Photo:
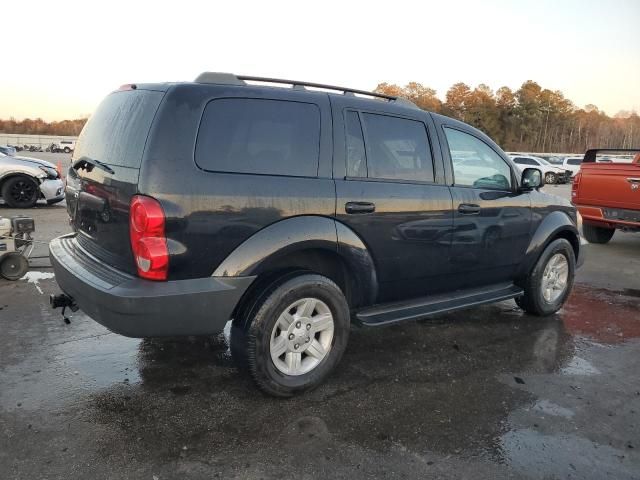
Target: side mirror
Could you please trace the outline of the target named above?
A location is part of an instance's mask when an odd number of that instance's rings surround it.
[[[544,185],[544,182],[541,170],[534,168],[525,168],[522,173],[521,182],[521,189],[527,191],[540,188]]]

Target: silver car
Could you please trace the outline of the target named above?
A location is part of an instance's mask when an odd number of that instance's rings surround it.
[[[44,199],[49,205],[64,200],[64,185],[54,164],[43,160],[27,157],[16,156],[15,148],[0,146],[0,197],[12,208],[29,208],[34,206],[39,199]]]

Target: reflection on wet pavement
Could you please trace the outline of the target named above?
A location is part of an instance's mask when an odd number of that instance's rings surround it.
[[[617,343],[633,338],[640,337],[640,302],[633,296],[628,295],[629,289],[622,293],[618,293],[590,288],[586,286],[577,285],[574,289],[570,300],[562,311],[562,320],[568,332],[573,335],[585,336],[604,343]]]
[[[210,479],[213,471],[226,478],[318,476],[354,478],[403,475],[407,477],[442,472],[455,460],[457,470],[482,479],[529,475],[538,478],[604,478],[633,478],[640,470],[638,429],[628,427],[639,422],[640,398],[637,369],[640,346],[640,315],[636,297],[578,286],[566,307],[554,318],[529,317],[508,302],[381,329],[353,328],[347,351],[338,371],[322,386],[307,395],[284,401],[266,397],[257,391],[246,374],[239,373],[230,358],[224,337],[135,340],[111,334],[80,313],[67,325],[40,304],[17,308],[30,292],[17,283],[1,290],[11,300],[1,313],[3,335],[18,347],[0,350],[0,430],[7,432],[0,440],[0,466],[11,475],[28,470],[30,462],[46,462],[52,478],[69,471],[68,461],[78,466],[78,479],[108,468],[116,469],[124,461],[132,477],[161,478],[184,475]],[[56,288],[51,281],[39,282],[46,294]]]

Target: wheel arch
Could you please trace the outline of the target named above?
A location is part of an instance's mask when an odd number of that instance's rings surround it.
[[[35,184],[38,190],[37,198],[39,199],[43,196],[40,188],[41,182],[39,178],[34,176],[30,173],[19,171],[12,171],[7,173],[0,177],[0,198],[2,198],[2,191],[6,183],[13,178],[20,177],[26,177],[31,179]]]
[[[23,176],[32,179],[36,184],[38,186],[41,184],[38,178],[27,172],[17,171],[11,171],[1,176],[0,177],[0,196],[4,184],[12,178]]]
[[[370,253],[360,238],[349,228],[329,217],[315,216],[301,216],[285,219],[270,225],[257,232],[236,248],[215,270],[212,276],[257,276],[254,286],[264,286],[264,280],[298,270],[318,273],[331,279],[342,288],[351,308],[373,304],[377,295],[378,285],[374,262]],[[255,289],[250,287],[246,295]]]
[[[533,235],[526,252],[524,260],[521,264],[517,277],[521,279],[527,276],[546,247],[553,241],[560,238],[566,239],[572,246],[577,262],[580,252],[580,237],[579,232],[569,215],[562,211],[554,211],[545,217],[538,227]]]

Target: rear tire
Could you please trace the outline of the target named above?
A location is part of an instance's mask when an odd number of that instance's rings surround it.
[[[539,316],[547,316],[555,313],[562,307],[570,293],[574,280],[576,260],[572,245],[565,239],[556,239],[547,246],[540,257],[524,283],[524,295],[515,299],[517,305],[528,313]]]
[[[555,184],[557,179],[555,174],[550,172],[548,172],[545,176],[545,183],[548,184]]]
[[[31,208],[36,204],[39,196],[39,188],[36,182],[31,178],[25,175],[19,175],[8,179],[4,184],[2,188],[2,197],[7,204],[8,205],[13,208]]]
[[[279,397],[288,397],[317,387],[339,363],[347,344],[350,324],[349,308],[344,295],[338,286],[331,280],[318,274],[295,272],[270,283],[264,291],[257,290],[257,297],[247,302],[247,307],[240,309],[238,318],[234,320],[231,337],[232,353],[240,366],[246,366],[258,387],[267,394]]]
[[[585,224],[583,226],[583,233],[586,239],[589,243],[604,244],[608,243],[611,239],[615,233],[615,229],[612,229],[604,227],[598,227],[593,225]]]

